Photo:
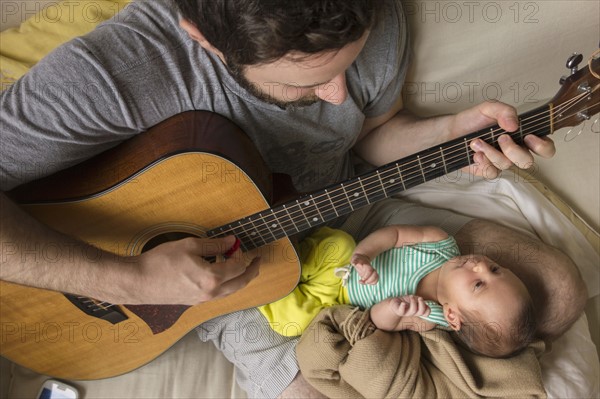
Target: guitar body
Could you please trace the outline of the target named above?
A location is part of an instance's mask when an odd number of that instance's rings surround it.
[[[25,186],[11,193],[28,213],[57,230],[120,256],[138,255],[166,234],[205,236],[207,231],[270,207],[265,195],[270,175],[262,161],[246,156],[241,157],[253,174],[246,173],[238,158],[235,163],[227,158],[237,152],[249,154],[248,139],[240,130],[218,115],[200,112],[193,112],[179,115],[93,160],[39,182]],[[193,306],[118,306],[120,317],[116,323],[112,314],[103,319],[95,316],[96,311],[85,312],[63,294],[4,282],[0,282],[1,354],[40,373],[70,379],[99,379],[122,374],[154,359],[200,323],[220,315],[274,301],[284,296],[293,289],[299,279],[299,266],[295,251],[288,238],[283,238],[246,253],[249,259],[259,254],[262,258],[260,275],[243,289],[227,297]],[[36,255],[58,262],[68,251],[50,246],[37,249]],[[114,165],[129,164],[128,176],[121,180],[114,178]],[[162,148],[152,154],[133,155],[132,149]],[[211,148],[205,148],[215,137],[220,138]],[[101,181],[95,188],[90,180]]]

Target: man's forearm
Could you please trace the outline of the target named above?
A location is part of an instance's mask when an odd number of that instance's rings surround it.
[[[376,166],[392,162],[419,151],[450,140],[450,131],[449,127],[453,116],[443,116],[427,118],[420,118],[406,110],[402,110],[388,121],[375,129],[367,135],[355,145],[356,152],[366,161]]]
[[[66,236],[43,225],[19,208],[2,193],[0,193],[0,238],[1,242],[0,279],[29,286],[85,295],[114,302],[123,299],[119,293],[118,283],[122,281],[129,268],[121,266],[127,262],[122,258]]]

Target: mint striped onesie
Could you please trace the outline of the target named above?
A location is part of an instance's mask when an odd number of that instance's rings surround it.
[[[360,277],[353,267],[348,278],[347,291],[351,303],[365,309],[388,298],[414,294],[421,279],[450,259],[460,255],[459,249],[453,237],[449,237],[441,241],[421,243],[391,249],[378,255],[371,263],[379,275],[379,281],[376,285],[359,284]],[[425,301],[431,310],[430,316],[421,318],[442,326],[449,327],[443,315],[442,307],[434,301]]]

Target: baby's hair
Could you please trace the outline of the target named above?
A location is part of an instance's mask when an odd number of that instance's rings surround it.
[[[521,309],[517,312],[515,316],[508,326],[503,326],[496,322],[483,320],[477,311],[461,311],[464,317],[462,329],[457,334],[470,350],[476,353],[496,358],[506,358],[516,355],[528,345],[534,341],[536,328],[535,309],[531,298],[527,295],[522,303]]]

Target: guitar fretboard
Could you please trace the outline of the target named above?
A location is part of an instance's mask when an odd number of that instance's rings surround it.
[[[260,247],[281,238],[295,234],[327,222],[426,182],[443,176],[471,164],[474,153],[469,144],[477,137],[498,149],[498,137],[504,134],[510,135],[516,143],[522,144],[525,136],[531,134],[541,137],[552,133],[551,106],[544,106],[519,116],[519,129],[514,132],[507,132],[496,125],[430,148],[380,167],[375,170],[303,196],[295,200],[246,217],[207,232],[208,237],[217,237],[232,234],[241,239],[241,247],[245,251]]]

